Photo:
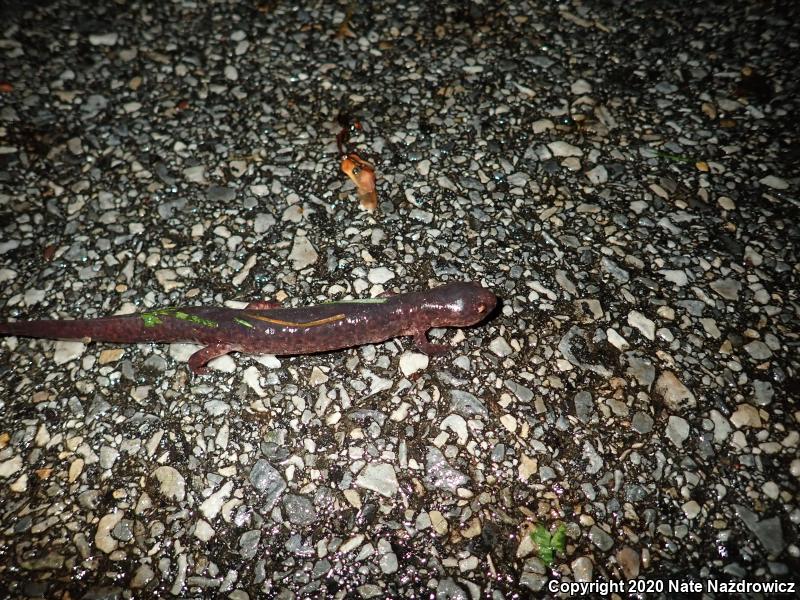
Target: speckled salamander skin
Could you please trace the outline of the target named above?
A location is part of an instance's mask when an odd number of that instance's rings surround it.
[[[121,343],[154,342],[192,342],[205,346],[190,358],[189,367],[196,373],[203,373],[209,360],[232,351],[257,354],[294,355],[328,351],[384,341],[393,337],[411,335],[421,350],[432,355],[445,351],[448,347],[431,344],[425,336],[431,327],[462,327],[480,323],[494,308],[498,299],[492,292],[473,282],[453,282],[433,289],[372,299],[335,302],[297,308],[263,308],[264,303],[252,303],[245,309],[192,307],[163,309],[130,315],[84,320],[43,320],[0,323],[0,334],[53,339],[76,339]]]

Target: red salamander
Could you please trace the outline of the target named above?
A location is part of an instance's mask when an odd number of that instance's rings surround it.
[[[370,299],[346,300],[296,308],[282,308],[270,302],[253,302],[243,309],[212,307],[165,308],[130,315],[78,320],[41,320],[0,323],[0,336],[16,336],[123,343],[158,342],[189,342],[204,345],[187,361],[190,368],[196,375],[206,372],[206,363],[230,352],[256,354],[295,355],[329,351],[383,341],[400,336],[412,336],[417,347],[426,354],[439,354],[448,350],[450,346],[433,344],[427,339],[426,332],[433,327],[464,327],[483,321],[496,305],[497,298],[491,291],[474,282],[452,282],[433,289]]]

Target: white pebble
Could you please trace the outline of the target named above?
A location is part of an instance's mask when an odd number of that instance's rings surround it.
[[[206,542],[213,538],[215,531],[208,522],[200,518],[195,525],[194,536],[202,541]]]
[[[157,479],[159,483],[159,490],[162,495],[169,500],[176,500],[181,503],[185,497],[185,478],[174,468],[168,465],[164,465],[157,468],[151,473],[151,477]]]
[[[233,483],[229,481],[221,488],[216,492],[212,494],[204,501],[200,504],[199,509],[202,514],[208,519],[211,520],[215,518],[219,513],[225,500],[228,498],[233,488]]]
[[[419,353],[406,351],[402,354],[399,361],[400,371],[407,377],[416,372],[426,369],[429,363],[429,358],[427,355]]]
[[[583,156],[583,152],[580,148],[563,141],[555,141],[546,145],[553,155],[557,157],[579,157]]]
[[[306,236],[298,232],[294,239],[293,246],[288,258],[293,262],[293,268],[299,271],[315,263],[318,259],[318,253]]]
[[[387,282],[395,277],[395,273],[391,270],[385,267],[378,267],[370,270],[367,277],[370,283],[375,284],[383,284]]]
[[[84,353],[86,346],[84,343],[77,341],[57,341],[55,344],[55,351],[53,359],[56,365],[64,364],[79,357]]]
[[[586,175],[590,182],[595,185],[601,184],[607,182],[608,178],[608,174],[606,169],[603,165],[598,165],[592,169],[587,172]]]
[[[250,366],[244,371],[243,380],[261,399],[267,395],[266,391],[262,387],[260,383],[261,375],[258,369],[254,366]]]
[[[759,180],[759,183],[775,189],[783,190],[788,189],[789,185],[785,180],[780,178],[773,175],[769,175]]]
[[[356,479],[355,484],[360,487],[374,491],[386,497],[392,497],[398,492],[399,486],[394,468],[391,464],[385,463],[369,463],[362,471]]]
[[[118,40],[118,34],[113,32],[102,34],[93,34],[89,36],[89,41],[91,45],[98,46],[112,46],[116,44]]]
[[[112,513],[107,514],[100,518],[97,527],[94,540],[98,549],[105,553],[109,554],[115,550],[118,545],[118,541],[112,537],[111,532],[114,528],[124,516],[124,511],[116,511]]]
[[[501,337],[496,337],[489,345],[489,349],[496,355],[500,357],[504,357],[509,355],[514,351],[505,339]]]
[[[616,330],[612,328],[608,328],[606,331],[607,338],[609,342],[616,348],[621,351],[623,351],[629,348],[629,344]]]
[[[655,339],[655,325],[653,321],[644,316],[641,312],[633,310],[629,313],[627,321],[629,325],[637,329],[648,339],[652,341]]]
[[[577,95],[582,95],[586,94],[591,93],[592,89],[591,84],[587,81],[583,79],[579,79],[571,84],[571,90],[572,94]]]

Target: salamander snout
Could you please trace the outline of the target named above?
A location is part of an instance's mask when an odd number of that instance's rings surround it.
[[[481,321],[491,313],[497,304],[497,297],[489,290],[474,282],[454,282],[432,290],[438,298],[432,304],[436,307],[438,315],[436,326],[452,326],[459,327],[472,325]]]

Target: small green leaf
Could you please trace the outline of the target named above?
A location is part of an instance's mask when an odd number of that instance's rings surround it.
[[[534,542],[541,548],[546,547],[550,547],[551,541],[551,536],[547,529],[541,524],[537,524],[536,528],[530,534]]]
[[[538,548],[538,556],[544,562],[546,566],[550,566],[554,560],[556,552],[564,553],[566,546],[566,525],[562,523],[556,529],[551,536],[550,532],[542,525],[538,523],[530,534],[532,539]]]
[[[561,523],[556,530],[552,535],[551,540],[552,547],[557,551],[563,554],[566,548],[566,525],[563,523]]]

